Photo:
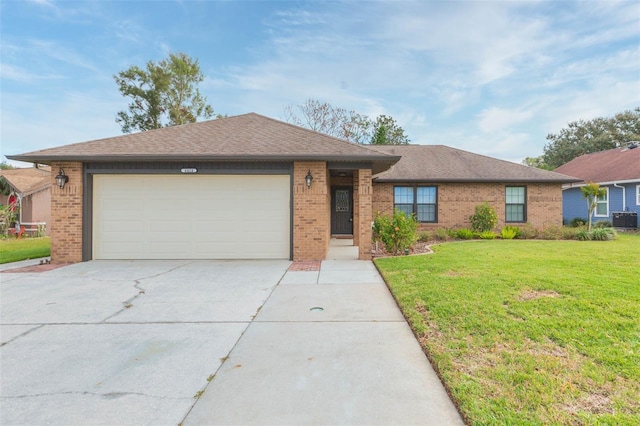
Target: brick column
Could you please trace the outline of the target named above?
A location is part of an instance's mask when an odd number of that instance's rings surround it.
[[[328,249],[330,234],[330,212],[328,183],[328,175],[326,162],[295,162],[293,177],[293,261],[324,260]],[[313,180],[311,188],[306,187],[305,178],[309,170],[312,174]]]
[[[53,162],[52,166],[51,208],[51,223],[50,227],[51,245],[51,255],[52,263],[74,263],[82,261],[82,246],[83,240],[82,236],[83,218],[83,165],[79,162]],[[69,177],[69,181],[62,190],[54,180],[60,168],[64,169],[64,173]]]
[[[370,169],[359,169],[357,172],[357,181],[355,187],[357,187],[357,203],[358,219],[354,226],[354,241],[356,232],[358,235],[359,259],[364,260],[372,260],[371,252],[372,248],[372,236],[371,221],[373,220],[372,209],[372,174]]]

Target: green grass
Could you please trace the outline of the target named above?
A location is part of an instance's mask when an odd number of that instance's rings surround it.
[[[471,424],[640,424],[640,235],[619,235],[618,240],[605,242],[496,240],[452,243],[433,246],[434,254],[428,255],[377,259],[376,263],[418,338],[467,422]]]
[[[0,264],[19,261],[22,260],[39,258],[49,256],[50,254],[50,237],[42,237],[40,238],[27,238],[17,239],[13,238],[0,240]]]

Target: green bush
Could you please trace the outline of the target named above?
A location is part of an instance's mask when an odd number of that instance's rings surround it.
[[[601,221],[597,221],[594,225],[594,227],[599,228],[611,228],[612,226],[611,222],[607,220],[603,220]]]
[[[418,233],[417,237],[417,241],[422,242],[427,242],[432,241],[435,239],[434,234],[432,231],[422,231]]]
[[[513,239],[518,237],[520,233],[520,229],[517,227],[507,225],[501,229],[501,233],[500,234],[502,239]]]
[[[448,241],[451,237],[448,230],[444,228],[437,228],[435,232],[434,236],[437,241]]]
[[[494,208],[490,206],[488,202],[482,204],[475,207],[475,214],[469,217],[473,230],[477,232],[492,231],[497,225],[498,221],[498,217],[496,212]]]
[[[578,238],[578,233],[582,230],[586,229],[584,226],[582,227],[562,227],[561,232],[562,230],[562,238],[566,240],[577,240]]]
[[[538,237],[539,233],[538,229],[531,225],[531,224],[528,223],[523,226],[519,228],[519,233],[517,237],[517,238],[522,239],[534,239]]]
[[[480,232],[477,234],[478,238],[482,239],[489,240],[495,239],[496,235],[493,231],[482,231],[484,232]]]
[[[540,235],[541,238],[545,240],[558,240],[563,238],[563,236],[562,227],[550,225],[551,226],[545,226],[542,231]]]
[[[576,218],[571,219],[569,223],[569,226],[575,228],[579,227],[584,226],[587,224],[587,219],[579,218],[576,217]]]
[[[463,240],[468,240],[473,238],[474,234],[472,230],[465,228],[461,228],[456,231],[456,238]]]
[[[375,238],[381,241],[384,245],[387,252],[395,255],[400,254],[411,247],[417,240],[417,220],[413,215],[409,216],[395,208],[392,218],[381,215],[377,215],[374,221],[373,231]]]
[[[616,231],[613,228],[597,227],[592,230],[591,235],[591,239],[597,241],[605,241],[614,240],[617,235]]]
[[[586,229],[580,229],[576,234],[576,238],[581,241],[587,241],[591,240],[591,236],[590,232]]]

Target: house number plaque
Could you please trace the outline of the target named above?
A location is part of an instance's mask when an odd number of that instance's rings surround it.
[[[181,173],[189,174],[193,174],[198,172],[197,168],[181,168]]]

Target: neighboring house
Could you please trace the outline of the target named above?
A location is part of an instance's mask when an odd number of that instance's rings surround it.
[[[626,222],[629,217],[635,218],[634,228],[638,226],[637,217],[640,213],[640,148],[635,143],[626,147],[614,149],[583,155],[557,168],[556,172],[580,178],[580,182],[563,184],[563,214],[565,222],[575,218],[588,219],[588,208],[587,203],[581,192],[581,187],[590,182],[598,183],[601,187],[606,189],[606,195],[600,197],[593,217],[594,221],[608,221],[614,224],[622,217],[622,221]]]
[[[51,175],[50,168],[46,166],[41,166],[37,167],[9,169],[5,170],[0,170],[0,179],[5,181],[9,189],[9,194],[0,194],[0,205],[8,205],[11,198],[17,201],[19,209],[18,221],[28,232],[37,232],[39,226],[43,227],[48,234],[47,224],[49,224],[51,215]]]
[[[232,259],[277,258],[296,260],[321,260],[325,258],[332,236],[352,237],[361,259],[371,259],[372,221],[376,211],[390,213],[395,206],[405,211],[416,212],[423,226],[467,226],[476,205],[489,200],[500,215],[500,224],[561,225],[561,185],[577,180],[570,177],[441,146],[373,147],[359,145],[259,115],[251,113],[242,115],[64,146],[8,157],[14,160],[51,164],[53,171],[69,177],[64,187],[52,186],[52,261],[57,262],[75,262],[96,259]]]

